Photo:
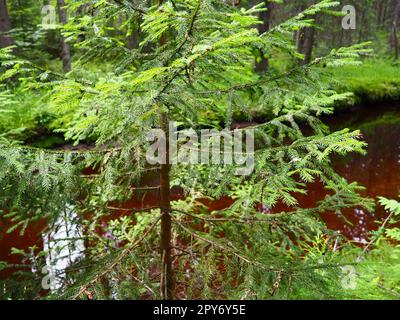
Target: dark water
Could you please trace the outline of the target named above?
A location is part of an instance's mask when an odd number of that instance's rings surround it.
[[[367,156],[351,155],[346,158],[339,158],[334,160],[334,166],[337,171],[350,182],[355,181],[366,187],[365,196],[373,198],[380,196],[397,199],[400,193],[400,101],[399,104],[367,106],[361,106],[330,117],[325,120],[333,130],[345,128],[360,129],[365,140],[368,144],[368,152]],[[377,206],[375,212],[370,213],[357,208],[346,210],[343,214],[350,223],[346,222],[343,218],[332,212],[327,212],[322,215],[329,228],[339,231],[350,239],[362,243],[366,241],[368,231],[375,229],[377,225],[376,221],[381,221],[388,215],[381,206]],[[26,249],[30,246],[35,245],[41,247],[40,227],[29,227],[25,236],[19,236],[19,229],[10,234],[6,233],[7,225],[0,220],[1,233],[0,246],[0,260],[18,263],[18,259],[9,255],[11,247]],[[124,204],[110,204],[117,207],[135,209],[152,207],[158,204],[158,195],[156,191],[150,191]],[[320,184],[316,183],[309,186],[308,194],[299,198],[302,207],[312,207],[327,194]],[[204,201],[211,211],[224,209],[232,204],[232,199],[224,198],[215,201]],[[159,184],[156,178],[148,176],[142,181],[142,185],[150,186]],[[172,193],[175,200],[183,197],[179,189],[174,189]],[[114,217],[127,214],[127,210],[116,210]],[[275,209],[280,212],[280,207]]]
[[[337,159],[335,162],[335,170],[351,182],[356,181],[360,184],[366,187],[365,195],[372,198],[376,198],[380,196],[389,198],[398,199],[400,194],[400,103],[396,104],[369,106],[360,106],[341,114],[334,116],[327,121],[333,129],[339,129],[347,127],[361,130],[364,139],[368,144],[368,152],[366,156],[358,155],[352,155],[346,159]],[[324,217],[332,229],[340,230],[351,239],[358,240],[365,239],[367,231],[376,228],[376,220],[381,221],[387,216],[387,212],[378,204],[374,213],[368,213],[358,209],[348,210],[345,214],[347,218],[351,221],[353,225],[343,224],[342,220],[324,216]]]

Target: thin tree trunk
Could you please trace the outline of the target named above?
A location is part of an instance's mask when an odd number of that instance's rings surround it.
[[[298,52],[304,54],[305,35],[305,28],[304,28],[296,31],[295,34],[296,47]],[[302,3],[296,11],[300,12],[304,11],[307,7],[307,4],[303,3]],[[299,62],[302,63],[302,61]]]
[[[263,23],[258,26],[258,30],[260,34],[261,34],[265,33],[269,31],[271,27],[271,21],[272,15],[273,3],[267,0],[264,0],[265,6],[268,10],[260,12],[259,18]],[[260,73],[262,73],[266,71],[269,67],[269,61],[267,57],[265,57],[265,53],[261,49],[260,52],[260,61],[256,62],[256,71]]]
[[[377,0],[376,3],[376,12],[377,24],[378,28],[381,27],[382,27],[384,12],[384,1],[382,0]]]
[[[304,29],[299,29],[301,30],[296,31],[296,46],[297,50],[299,53],[303,53],[304,51]]]
[[[68,44],[66,42],[64,36],[61,35],[61,56],[63,64],[63,70],[67,72],[71,70],[71,59],[70,48]],[[57,0],[57,6],[58,10],[59,20],[62,25],[65,25],[68,21],[66,10],[64,9],[65,5],[65,4],[64,0]]]
[[[161,284],[160,282],[161,297],[164,299],[170,300],[174,299],[175,279],[172,264],[172,223],[171,216],[170,193],[170,166],[169,162],[170,158],[169,149],[169,117],[167,112],[163,112],[161,115],[161,129],[165,132],[166,140],[166,164],[161,164],[160,173],[160,195],[161,223],[161,239],[160,243],[162,268],[161,271]],[[160,46],[164,46],[166,43],[166,37],[165,34],[161,36],[160,42]],[[159,6],[161,6],[164,0],[159,0]]]
[[[170,164],[162,164],[160,170],[160,205],[162,217],[161,218],[161,244],[160,242],[162,267],[161,274],[161,295],[163,299],[167,299],[169,300],[174,299],[174,288],[175,284],[174,275],[172,267],[172,254],[171,250],[172,232],[171,209],[170,200]],[[169,161],[169,146],[168,142],[169,138],[169,128],[168,115],[164,112],[161,116],[161,128],[166,134],[166,157],[168,163]]]
[[[301,29],[296,32],[296,43],[297,51],[302,54],[304,55],[304,59],[300,60],[300,64],[305,65],[310,63],[312,58],[312,54],[315,40],[315,35],[316,29],[313,27],[307,27]],[[302,3],[299,8],[300,12],[304,11],[309,5],[308,1],[307,3]],[[317,19],[317,16],[314,18]]]
[[[7,8],[6,0],[0,0],[0,48],[3,48],[11,45],[14,43],[12,38],[11,36],[7,34],[11,29],[11,23]]]
[[[393,45],[395,53],[395,59],[398,60],[400,56],[400,54],[399,49],[400,51],[398,38],[397,31],[399,21],[400,13],[400,1],[398,1],[396,6],[395,9],[393,23],[392,29],[392,33]]]
[[[315,28],[313,27],[309,27],[301,29],[297,33],[296,40],[296,44],[298,52],[304,55],[304,59],[300,60],[300,64],[305,65],[310,63],[312,58],[312,54],[315,40]]]
[[[311,28],[307,28],[305,32],[304,51],[304,59],[303,63],[305,64],[309,64],[310,63],[312,59],[312,55],[315,39],[315,28],[313,27],[309,27]]]
[[[368,30],[366,30],[368,25],[368,21],[367,23],[365,22],[367,13],[366,14],[366,10],[369,8],[362,7],[361,12],[360,18],[358,23],[360,27],[359,26],[358,35],[358,42],[362,42],[364,31],[366,35],[367,33],[368,35]]]
[[[382,25],[383,27],[386,26],[387,21],[387,17],[390,4],[389,1],[385,1],[385,4],[382,15]]]
[[[141,30],[140,32],[140,26],[142,19],[143,18],[139,17],[137,19],[137,25],[134,31],[128,36],[126,41],[126,45],[128,49],[136,49],[139,47],[140,39]]]

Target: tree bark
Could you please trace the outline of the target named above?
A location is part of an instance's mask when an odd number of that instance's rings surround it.
[[[260,34],[261,34],[265,33],[269,31],[271,27],[271,22],[273,6],[274,4],[268,0],[264,0],[265,6],[267,9],[266,11],[262,11],[259,15],[259,18],[263,23],[258,26],[258,30]],[[268,70],[269,66],[269,61],[267,57],[265,57],[265,52],[262,51],[264,50],[260,50],[260,61],[256,61],[256,71],[259,73],[263,73]]]
[[[298,52],[304,55],[304,59],[299,61],[302,66],[308,64],[311,62],[313,49],[315,40],[315,35],[316,29],[313,27],[308,27],[300,29],[296,33],[296,46]],[[304,11],[309,5],[309,2],[305,3],[302,3],[299,8],[300,12]],[[315,16],[315,20],[318,18]]]
[[[383,9],[382,18],[382,25],[383,27],[386,26],[387,21],[388,11],[391,9],[389,8],[390,4],[389,1],[385,1],[385,4]]]
[[[297,32],[296,40],[296,44],[298,52],[304,55],[304,59],[300,60],[300,64],[305,65],[310,63],[312,58],[312,53],[314,45],[315,37],[315,28],[313,27],[308,27],[302,29]]]
[[[311,28],[306,28],[305,32],[304,51],[304,57],[303,64],[305,64],[305,65],[310,63],[312,59],[312,55],[315,39],[315,28],[313,27],[309,27]]]
[[[141,32],[140,29],[140,25],[142,21],[141,17],[138,17],[137,21],[137,25],[134,31],[127,37],[126,41],[126,45],[128,49],[137,49],[139,46],[140,40],[140,36]]]
[[[161,295],[163,299],[171,300],[174,299],[174,291],[175,283],[174,274],[172,266],[172,247],[171,243],[172,239],[172,225],[171,216],[170,193],[170,163],[162,164],[160,170],[160,193],[161,223],[161,243],[160,243],[162,267],[161,274],[161,283],[160,287],[161,291]],[[169,128],[168,115],[164,112],[161,116],[161,127],[166,135],[166,159],[169,163]]]
[[[67,72],[71,70],[71,59],[70,48],[68,44],[66,42],[64,36],[61,35],[61,39],[60,43],[61,47],[61,57],[63,64],[63,68],[65,72]],[[64,0],[57,0],[57,6],[60,24],[64,25],[67,24],[68,20],[66,10],[64,9],[65,5],[65,4]]]
[[[11,36],[7,34],[11,29],[11,23],[7,8],[6,0],[0,0],[0,48],[3,48],[11,45],[14,43],[12,38]]]
[[[382,27],[383,22],[384,10],[384,1],[381,0],[377,0],[376,3],[376,22],[378,27]]]
[[[400,14],[400,1],[398,1],[396,6],[395,7],[393,22],[392,27],[392,33],[393,45],[395,53],[395,59],[398,60],[400,56],[400,51],[398,38],[397,31],[399,22]]]
[[[169,129],[169,117],[167,112],[163,111],[161,115],[161,129],[164,131],[166,139],[166,164],[161,164],[160,171],[160,197],[161,221],[161,242],[160,240],[161,262],[162,266],[161,271],[161,281],[160,286],[161,296],[163,299],[170,300],[174,299],[175,295],[175,279],[172,264],[172,222],[171,215],[170,192],[170,169],[169,137],[170,134]],[[166,36],[164,33],[160,39],[160,46],[164,46],[166,43]],[[159,7],[163,4],[163,0],[158,0]]]
[[[295,34],[296,47],[298,52],[304,54],[305,33],[305,29],[304,28],[296,31]],[[296,13],[302,12],[303,11],[307,8],[307,4],[303,3],[302,3],[296,11]],[[301,61],[300,59],[300,63],[302,63]]]

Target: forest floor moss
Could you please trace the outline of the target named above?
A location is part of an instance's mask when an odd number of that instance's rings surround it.
[[[337,108],[343,108],[347,105],[362,104],[367,104],[390,101],[400,101],[400,64],[389,60],[385,60],[381,59],[377,60],[374,59],[365,61],[361,66],[343,66],[345,67],[330,70],[330,74],[332,75],[334,80],[333,85],[336,90],[340,92],[351,92],[354,94],[354,98],[346,104],[339,104]]]
[[[392,59],[378,58],[370,58],[363,61],[362,65],[349,65],[326,69],[325,81],[336,91],[340,93],[350,92],[354,95],[346,101],[338,101],[335,106],[336,111],[344,111],[349,110],[356,106],[374,105],[389,102],[400,102],[400,61],[396,62]],[[266,121],[270,115],[267,110],[263,110],[257,109],[252,112],[254,119],[259,122]],[[277,70],[284,72],[288,67],[286,60],[283,58],[271,62],[271,66]],[[234,115],[235,121],[246,121],[245,117],[239,113]]]

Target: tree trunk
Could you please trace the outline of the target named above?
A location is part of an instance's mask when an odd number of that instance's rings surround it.
[[[304,59],[300,60],[300,64],[305,65],[310,63],[312,58],[312,54],[315,40],[315,28],[313,27],[309,27],[301,29],[297,33],[296,40],[296,44],[298,52],[304,55]]]
[[[140,40],[140,36],[141,32],[140,29],[140,25],[142,20],[140,16],[139,18],[138,16],[137,25],[134,31],[127,37],[126,41],[126,45],[128,49],[137,49],[139,46]]]
[[[295,32],[295,36],[296,46],[298,52],[304,54],[305,33],[305,29],[303,28],[304,29],[299,29],[299,30]],[[307,4],[303,3],[303,5],[302,3],[298,9],[297,7],[296,13],[304,11],[307,7]],[[300,62],[301,64],[301,61]]]
[[[398,60],[400,56],[400,54],[399,49],[400,51],[399,45],[397,31],[400,15],[400,1],[398,1],[396,7],[395,7],[393,23],[392,28],[392,33],[393,45],[395,53],[395,59]]]
[[[310,63],[312,59],[312,55],[315,39],[315,31],[316,31],[314,27],[309,27],[311,28],[307,28],[305,32],[304,51],[304,60],[303,62],[305,65]]]
[[[161,239],[160,243],[161,259],[162,266],[161,271],[161,281],[160,285],[161,297],[164,299],[170,300],[174,299],[175,279],[172,264],[172,224],[170,198],[170,167],[169,160],[170,162],[169,143],[169,117],[167,112],[163,111],[161,115],[161,129],[164,131],[166,139],[166,164],[161,164],[160,171],[160,195],[161,223]],[[160,46],[164,46],[166,43],[166,37],[164,33],[160,40]],[[161,6],[164,0],[158,0],[159,7]]]
[[[263,23],[258,26],[258,30],[260,34],[261,34],[265,33],[269,31],[271,27],[271,22],[273,6],[273,3],[267,0],[264,0],[265,6],[268,10],[260,12],[259,18]],[[262,51],[264,50],[260,50],[260,61],[256,61],[256,71],[260,73],[263,73],[268,69],[269,65],[269,61],[267,57],[265,57],[265,52]]]
[[[66,42],[64,36],[61,35],[61,43],[60,41],[61,49],[61,56],[63,64],[63,68],[65,72],[67,72],[71,70],[71,59],[70,48],[68,44]],[[66,10],[64,9],[65,5],[65,4],[64,0],[57,0],[57,6],[60,24],[65,25],[68,21]]]
[[[296,46],[298,52],[304,55],[304,59],[300,60],[300,64],[305,65],[310,63],[312,58],[312,53],[314,45],[315,39],[315,33],[316,31],[314,27],[307,27],[301,29],[296,32]],[[302,3],[299,8],[300,12],[304,11],[309,5],[309,2],[305,3]],[[315,20],[318,18],[315,16]]]
[[[12,38],[11,36],[7,34],[11,29],[11,23],[7,8],[6,0],[0,0],[0,48],[3,48],[11,45],[14,43]]]
[[[376,22],[378,27],[382,27],[383,23],[384,11],[384,1],[382,0],[377,0],[376,3],[376,18],[377,18]]]
[[[386,26],[388,13],[390,4],[389,1],[385,1],[385,4],[383,9],[382,18],[382,25],[383,27]]]
[[[367,29],[369,25],[368,21],[366,21],[367,19],[367,15],[366,10],[368,10],[368,8],[366,8],[363,6],[357,11],[360,12],[361,10],[361,14],[358,15],[360,16],[359,20],[358,25],[359,23],[358,34],[358,42],[360,42],[361,44],[363,37],[363,33],[368,34],[368,30]]]
[[[160,243],[162,267],[161,274],[161,284],[160,286],[162,299],[174,300],[174,288],[175,284],[174,275],[172,267],[172,254],[171,250],[172,232],[171,210],[170,201],[170,165],[168,164],[162,164],[160,170],[160,193],[161,223],[161,243]],[[167,113],[163,113],[161,117],[161,128],[166,134],[166,157],[168,163],[169,161],[169,125]]]

